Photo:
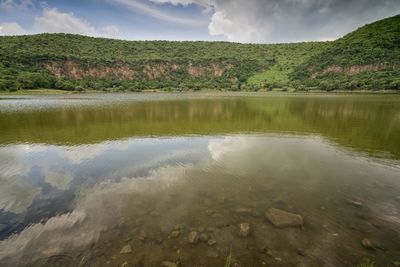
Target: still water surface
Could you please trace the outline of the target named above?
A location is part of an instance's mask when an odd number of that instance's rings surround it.
[[[400,261],[400,96],[336,95],[193,94],[94,94],[96,95],[1,97],[0,103],[0,266],[164,266],[224,266],[227,255],[232,254],[232,266],[345,266],[355,266],[367,259],[374,260],[378,266],[396,266]],[[270,207],[302,216],[303,226],[277,228],[265,214]],[[239,229],[244,223],[249,224],[251,230]]]

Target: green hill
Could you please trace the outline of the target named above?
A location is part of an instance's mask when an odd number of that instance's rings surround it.
[[[140,91],[146,89],[166,89],[181,90],[209,88],[216,88],[232,90],[255,88],[261,85],[257,76],[253,83],[247,82],[256,74],[261,73],[263,82],[273,83],[282,79],[281,74],[266,75],[262,72],[278,67],[286,73],[291,72],[297,64],[303,62],[326,46],[326,43],[278,44],[274,45],[242,44],[223,42],[178,42],[156,41],[125,41],[66,34],[43,34],[38,35],[7,37],[0,37],[0,88],[4,89],[33,88],[54,88],[71,90],[78,89],[103,89]],[[288,80],[286,75],[283,80]]]
[[[313,56],[303,64],[299,65],[295,71],[291,74],[292,80],[309,87],[318,87],[324,89],[370,89],[374,90],[385,89],[400,89],[400,15],[395,16],[366,25],[351,33],[331,43],[324,51]]]
[[[243,44],[223,42],[179,42],[157,41],[125,41],[66,34],[45,34],[22,36],[0,37],[0,90],[10,90],[44,88],[53,88],[67,90],[77,90],[140,91],[148,89],[177,90],[217,89],[224,90],[253,90],[278,88],[303,90],[310,89],[399,89],[400,27],[400,16],[395,16],[366,26],[334,42],[317,42],[286,44]]]

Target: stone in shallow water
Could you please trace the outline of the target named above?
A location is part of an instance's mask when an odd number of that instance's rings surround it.
[[[283,261],[282,260],[278,255],[276,251],[274,251],[267,249],[266,254],[275,260],[275,261],[279,262]]]
[[[130,245],[128,244],[126,245],[121,249],[120,254],[128,254],[132,252],[132,249]]]
[[[161,266],[164,267],[177,267],[177,264],[173,262],[167,261],[165,261],[161,263]]]
[[[141,230],[138,234],[138,239],[142,241],[146,241],[145,240],[147,236],[145,231]]]
[[[240,229],[239,235],[242,237],[247,237],[249,235],[250,231],[250,224],[248,223],[242,223],[239,225]]]
[[[188,242],[192,244],[196,244],[198,242],[199,236],[197,232],[196,231],[192,231],[191,233],[190,231],[188,238]]]
[[[173,230],[180,230],[184,229],[185,226],[182,224],[178,224],[176,225],[175,225]]]
[[[213,239],[209,239],[207,242],[208,245],[211,246],[215,245],[215,244],[218,242]]]
[[[361,245],[365,248],[370,250],[374,250],[379,247],[378,246],[376,242],[372,240],[365,238],[361,240]]]
[[[291,227],[298,227],[303,225],[303,220],[302,216],[282,210],[274,208],[270,208],[266,211],[265,215],[268,220],[276,227],[282,228]]]
[[[180,235],[180,231],[179,230],[175,230],[171,232],[170,237],[172,238],[176,238]]]
[[[218,258],[219,257],[218,253],[214,252],[208,252],[207,255],[208,258]]]
[[[355,207],[358,207],[359,208],[363,206],[363,204],[359,201],[352,199],[348,199],[347,198],[346,203]]]
[[[63,253],[64,252],[63,248],[59,247],[53,247],[55,248],[50,248],[46,250],[42,251],[42,254],[48,257],[50,257],[58,255]]]

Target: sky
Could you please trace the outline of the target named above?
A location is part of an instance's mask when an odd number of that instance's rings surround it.
[[[246,43],[276,43],[310,41],[334,40],[352,31],[365,24],[387,17],[400,14],[400,0],[46,0],[0,0],[0,35],[18,35],[44,33],[70,33],[101,37],[131,40],[203,40],[210,41],[217,40]]]

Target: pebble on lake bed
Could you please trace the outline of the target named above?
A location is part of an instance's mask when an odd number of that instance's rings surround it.
[[[175,230],[171,232],[170,237],[172,238],[176,238],[180,235],[180,231],[179,230]]]
[[[265,216],[274,226],[279,228],[294,227],[299,227],[303,225],[303,220],[302,216],[282,210],[274,208],[270,208],[266,211]]]
[[[128,254],[132,252],[132,249],[130,245],[128,244],[126,245],[121,249],[120,254]]]
[[[365,248],[370,250],[374,250],[378,247],[376,242],[366,238],[365,238],[361,240],[361,245]]]
[[[215,245],[215,244],[218,242],[213,239],[209,239],[207,242],[208,245],[211,246]]]
[[[250,231],[250,224],[248,223],[242,223],[238,226],[240,227],[239,235],[242,237],[247,237],[249,235]]]
[[[145,240],[147,236],[145,232],[146,231],[141,230],[138,235],[138,239],[142,241],[146,241]]]
[[[217,258],[220,256],[215,252],[208,252],[207,255],[208,258]]]
[[[364,204],[359,201],[352,199],[348,199],[347,198],[346,203],[355,207],[361,208],[363,205]]]
[[[177,267],[178,265],[176,263],[168,261],[165,261],[161,263],[161,266],[164,267]]]
[[[193,231],[189,233],[188,238],[188,242],[192,244],[196,244],[198,242],[199,236],[197,232],[195,231]]]

